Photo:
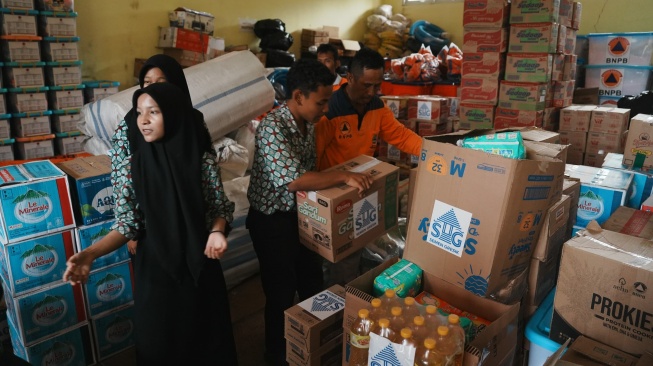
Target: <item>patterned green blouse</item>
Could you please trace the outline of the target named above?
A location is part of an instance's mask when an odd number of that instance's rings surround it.
[[[313,124],[308,123],[305,137],[301,134],[292,115],[287,106],[283,106],[267,114],[257,128],[255,140],[255,152],[248,193],[250,206],[260,212],[267,214],[295,211],[296,207],[295,193],[288,191],[287,185],[308,171],[314,170],[316,163],[314,128]]]
[[[112,228],[130,239],[135,238],[137,233],[144,229],[144,218],[137,203],[130,173],[131,169],[131,157],[127,135],[127,124],[123,119],[118,126],[112,139],[112,148],[109,152],[112,167],[111,178],[116,205],[115,212],[115,222]],[[216,162],[214,154],[208,152],[203,155],[202,187],[205,199],[209,203],[206,215],[206,224],[207,230],[216,218],[223,217],[231,224],[235,205],[227,199],[220,176],[220,169]]]

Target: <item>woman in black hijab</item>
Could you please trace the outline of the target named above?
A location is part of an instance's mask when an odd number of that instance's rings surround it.
[[[132,152],[130,147],[129,134],[129,125],[136,123],[136,112],[133,107],[118,125],[112,138],[112,148],[109,153],[112,168],[111,177],[114,195],[116,199],[116,211],[120,211],[129,199],[122,194],[122,187],[127,183],[130,172],[127,168],[130,164]],[[139,73],[139,84],[142,89],[153,83],[168,82],[178,87],[183,93],[182,99],[187,99],[191,103],[191,97],[183,69],[177,61],[169,55],[157,54],[146,60]],[[202,113],[198,109],[193,109],[193,119],[206,126]],[[137,238],[129,242],[128,246],[131,254],[135,254]],[[211,143],[211,139],[207,128],[207,132],[202,138],[206,140],[202,143]],[[213,158],[218,158],[212,148],[210,152]]]
[[[70,258],[64,280],[74,283],[86,282],[93,259],[116,249],[138,232],[140,238],[135,259],[135,336],[138,365],[173,365],[186,364],[190,358],[198,365],[220,364],[231,365],[237,364],[226,286],[219,259],[226,249],[227,244],[224,232],[232,216],[234,205],[226,199],[219,176],[219,168],[210,153],[212,149],[206,128],[194,118],[190,100],[183,97],[183,91],[169,83],[156,83],[134,92],[133,103],[137,118],[128,122],[128,138],[132,153],[130,184],[123,187],[125,195],[133,199],[130,211],[117,216],[113,231],[92,246]]]

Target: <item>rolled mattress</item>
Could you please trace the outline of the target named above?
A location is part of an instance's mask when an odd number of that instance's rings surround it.
[[[265,69],[256,56],[249,51],[230,52],[230,53],[185,69],[185,74],[194,106],[204,114],[205,120],[213,141],[231,132],[267,111],[273,106],[275,96],[273,87],[265,75]],[[81,132],[88,136],[84,142],[84,150],[95,155],[106,154],[111,147],[111,139],[118,124],[131,108],[132,96],[138,85],[105,98],[85,105],[82,109],[82,120],[78,126]]]

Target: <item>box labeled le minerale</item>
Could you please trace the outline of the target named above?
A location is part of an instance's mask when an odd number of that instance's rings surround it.
[[[397,167],[368,156],[362,155],[329,169],[365,173],[369,173],[373,180],[372,186],[367,191],[366,196],[361,198],[355,188],[344,185],[318,191],[298,191],[296,195],[300,238],[302,244],[334,263],[354,252],[397,225],[398,207],[397,199],[398,171]]]
[[[606,155],[603,162],[602,167],[608,169],[612,169],[624,171],[634,174],[632,185],[632,192],[626,204],[626,206],[636,209],[640,208],[642,203],[651,195],[653,188],[653,172],[639,169],[629,169],[627,166],[623,165],[623,154],[610,152]]]
[[[564,161],[550,157],[559,155],[560,151],[543,146],[535,154],[526,146],[530,158],[518,160],[461,147],[455,145],[456,141],[465,137],[483,133],[477,130],[424,138],[415,187],[415,197],[411,210],[411,221],[407,229],[406,255],[410,249],[412,261],[422,268],[432,268],[432,274],[479,296],[498,296],[505,286],[529,268],[531,254],[537,241],[547,209],[561,197],[564,168]]]
[[[82,251],[101,239],[109,233],[114,222],[113,220],[106,221],[86,226],[81,226],[75,229],[76,243],[77,252]],[[95,271],[105,267],[124,262],[130,259],[128,250],[125,244],[118,249],[114,251],[96,259],[92,264],[91,271]]]
[[[95,317],[121,306],[133,303],[133,274],[131,262],[124,262],[119,264],[101,269],[90,274],[87,282],[84,286],[88,307],[88,313],[91,318]]]
[[[500,85],[499,100],[499,107],[510,109],[525,110],[544,110],[547,87],[547,83],[533,83],[519,82],[501,81]]]
[[[17,331],[20,342],[26,346],[30,346],[40,341],[50,337],[63,330],[79,325],[87,320],[81,286],[72,286],[68,283],[61,282],[43,287],[35,291],[16,297],[6,296],[7,312]]]
[[[285,311],[285,338],[302,347],[310,353],[320,348],[335,338],[341,335],[343,331],[342,322],[345,305],[345,289],[339,285],[335,285],[293,306]]]
[[[653,139],[650,138],[653,136],[653,116],[640,113],[631,119],[624,149],[624,153],[623,164],[629,167],[635,167],[645,169],[653,169]]]
[[[68,181],[64,173],[48,160],[44,160],[9,166],[0,169],[0,202],[2,210],[0,212],[0,241],[5,244],[24,240],[48,233],[60,231],[74,227],[75,223],[72,213],[72,208],[69,194]]]
[[[105,315],[90,319],[93,326],[93,336],[97,357],[99,361],[103,360],[134,345],[134,310],[132,305],[127,305]]]
[[[32,365],[58,365],[81,366],[91,365],[95,362],[89,328],[87,324],[61,332],[49,338],[35,344],[26,347],[21,341],[17,327],[9,318],[9,329],[11,336],[13,351],[16,356],[28,362]]]
[[[532,82],[547,82],[551,79],[553,57],[551,54],[537,53],[509,53],[507,56],[505,76],[505,80],[511,81]]]
[[[72,189],[72,194],[73,206],[76,218],[79,223],[83,225],[88,225],[114,218],[114,213],[115,205],[110,175],[111,171],[110,158],[106,155],[98,155],[96,156],[84,157],[66,161],[59,163],[58,167],[68,175]]]
[[[581,185],[578,207],[576,226],[585,227],[590,221],[594,220],[601,224],[606,221],[615,210],[620,206],[625,205],[631,193],[631,187],[633,179],[633,174],[628,172],[578,165],[567,164],[565,174],[570,177],[580,179]]]
[[[653,349],[653,329],[650,322],[653,317],[653,303],[648,290],[653,282],[653,246],[649,240],[601,229],[596,223],[592,223],[587,230],[581,231],[579,237],[573,238],[564,244],[561,266],[556,290],[550,336],[555,342],[563,342],[568,338],[574,339],[581,335],[591,335],[592,339],[631,354],[638,355]]]
[[[0,261],[1,269],[0,274],[13,296],[19,295],[42,286],[61,280],[66,268],[66,261],[74,252],[74,238],[72,230],[60,232],[14,243],[3,245],[0,251]]]

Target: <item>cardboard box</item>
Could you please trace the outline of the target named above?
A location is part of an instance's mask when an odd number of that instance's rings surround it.
[[[363,155],[329,169],[370,173],[373,179],[373,184],[362,199],[355,188],[343,185],[324,190],[307,192],[303,191],[296,192],[300,237],[302,244],[334,263],[356,251],[397,225],[398,204],[397,200],[398,168],[368,156]]]
[[[41,288],[35,291],[15,297],[6,295],[7,312],[9,319],[16,327],[16,334],[11,336],[25,346],[30,346],[69,328],[74,327],[86,322],[87,318],[84,309],[85,305],[81,286],[71,286],[67,283],[59,282]],[[7,293],[7,289],[3,287]]]
[[[169,13],[169,18],[170,26],[182,28],[187,30],[191,30],[212,35],[214,31],[214,25],[215,17],[210,13],[193,10],[185,7],[179,7]]]
[[[630,109],[621,108],[597,107],[591,112],[590,123],[590,127],[589,131],[596,132],[620,135],[627,130],[630,118]]]
[[[560,130],[559,132],[562,145],[563,144],[570,145],[570,151],[575,151],[581,153],[581,154],[585,152],[586,145],[587,141],[587,132],[576,132],[566,131]],[[581,165],[582,163],[582,157],[581,159]]]
[[[510,31],[508,52],[548,53],[556,53],[558,46],[558,40],[559,26],[555,23],[527,23],[523,24],[511,24]]]
[[[548,107],[544,109],[543,120],[543,124],[542,128],[549,131],[558,131],[559,121],[559,109],[554,107]]]
[[[462,77],[460,89],[460,99],[466,103],[479,104],[483,104],[493,106],[497,104],[499,93],[499,80],[494,78],[478,77]]]
[[[74,239],[73,232],[70,230],[0,246],[0,277],[4,282],[11,296],[17,296],[34,290],[42,286],[61,281],[66,268],[66,262],[74,253]]]
[[[463,18],[463,27],[477,28],[502,28],[508,26],[508,19],[510,11],[510,5],[508,1],[504,0],[482,0],[480,1],[467,1],[464,3]]]
[[[97,357],[99,361],[106,359],[133,346],[134,346],[134,311],[132,305],[127,305],[109,313],[91,320],[92,326]]]
[[[447,99],[442,97],[434,96],[410,96],[407,102],[407,115],[408,119],[416,119],[424,121],[432,121],[437,123],[444,122],[449,115],[449,109],[447,106]]]
[[[621,206],[600,226],[604,229],[627,235],[648,239],[653,238],[653,212],[647,211],[643,211],[627,207]]]
[[[57,166],[68,175],[71,187],[73,206],[76,220],[82,225],[89,225],[94,223],[108,220],[114,218],[115,203],[113,193],[113,188],[111,182],[111,164],[109,156],[105,155],[96,155],[98,156],[83,157],[58,163]]]
[[[477,135],[481,132],[462,132],[424,138],[415,188],[415,201],[411,209],[411,220],[408,224],[405,257],[409,252],[413,261],[423,268],[433,268],[431,274],[482,296],[499,296],[498,292],[520,272],[526,271],[547,209],[561,197],[564,162],[549,156],[560,154],[559,150],[543,149],[536,156],[536,160],[528,159],[516,160],[456,146],[456,141],[467,136]]]
[[[556,132],[544,130],[539,128],[533,127],[526,127],[519,130],[524,140],[534,141],[541,142],[546,142],[554,144],[561,144],[560,134]]]
[[[340,366],[342,361],[342,332],[339,337],[334,338],[326,344],[313,352],[309,352],[305,349],[291,340],[286,340],[286,360],[290,366]]]
[[[4,244],[17,242],[45,234],[69,229],[75,226],[68,186],[68,181],[64,173],[49,161],[45,160],[3,167],[0,171],[0,202],[2,209],[0,213],[0,241]]]
[[[551,80],[552,70],[553,55],[542,53],[508,53],[506,63],[505,80],[509,81],[524,82],[533,82],[537,83],[542,82],[547,82]]]
[[[544,110],[528,111],[524,110],[510,109],[498,107],[495,113],[494,128],[498,129],[512,127],[527,127],[531,126],[536,127],[542,127]]]
[[[653,196],[651,196],[645,200],[642,204],[641,206],[641,210],[645,211],[649,211],[649,212],[653,211]]]
[[[330,38],[329,43],[335,46],[338,50],[339,56],[344,57],[353,57],[360,49],[360,45],[358,41],[354,40],[347,40],[336,38]]]
[[[504,78],[505,66],[506,58],[504,53],[492,52],[481,52],[479,53],[465,53],[464,60],[462,64],[461,74],[466,77],[479,77],[494,78],[499,80]],[[466,6],[469,2],[465,2]]]
[[[586,153],[601,153],[604,155],[610,152],[621,153],[623,152],[623,144],[626,136],[623,134],[619,135],[604,133],[592,132],[587,133]]]
[[[89,327],[87,323],[82,324],[58,333],[49,338],[32,345],[25,345],[18,335],[19,331],[11,319],[8,319],[9,332],[12,334],[12,345],[14,354],[18,357],[28,362],[32,365],[51,365],[56,364],[65,365],[94,365],[95,361]]]
[[[203,53],[208,53],[209,36],[206,34],[182,28],[172,27],[162,27],[160,29],[157,47],[162,48],[176,48]]]
[[[573,0],[560,0],[559,13],[559,18],[558,22],[568,28],[572,26],[573,6]]]
[[[562,109],[560,112],[559,129],[566,131],[577,131],[588,132],[590,125],[592,112],[597,106],[572,105]]]
[[[573,79],[568,81],[553,81],[552,84],[553,92],[552,99],[553,107],[563,108],[571,105],[572,103],[575,82]]]
[[[653,282],[653,246],[648,239],[634,237],[601,229],[594,221],[589,225],[587,230],[580,232],[581,236],[573,238],[564,245],[560,272],[557,284],[550,338],[560,344],[568,338],[574,339],[581,335],[590,336],[595,340],[628,353],[637,355],[653,349],[653,331],[650,320],[653,316],[653,302],[648,299],[647,287]]]
[[[506,52],[508,45],[508,33],[507,28],[492,29],[484,28],[463,28],[463,43],[461,48],[464,53],[477,53],[488,52],[501,53]]]
[[[133,290],[133,269],[130,261],[128,261],[92,272],[89,276],[87,283],[83,285],[88,305],[88,314],[91,318],[96,317],[120,307],[128,304],[132,304],[134,299]]]
[[[552,22],[559,22],[560,8],[560,0],[540,0],[536,1],[530,0],[513,0],[511,5],[510,14],[510,24],[523,23]]]
[[[583,165],[600,168],[602,166],[605,156],[604,151],[602,150],[598,150],[600,151],[595,153],[591,152],[587,152],[584,154]]]
[[[423,290],[430,293],[460,309],[474,314],[492,322],[471,342],[466,346],[464,361],[465,365],[481,365],[481,357],[484,357],[482,364],[488,366],[511,364],[508,360],[505,364],[503,361],[512,359],[515,355],[515,347],[518,332],[517,323],[519,311],[519,304],[507,305],[477,296],[472,293],[439,278],[431,272],[438,272],[435,262],[423,268]],[[343,354],[342,365],[348,365],[349,330],[352,323],[356,318],[358,310],[368,306],[373,297],[372,292],[374,279],[387,268],[396,263],[397,259],[389,259],[346,285],[346,290],[344,324]],[[404,258],[411,261],[415,259],[415,252],[404,252]],[[410,248],[411,243],[407,243],[406,249]]]
[[[554,365],[559,366],[581,366],[602,366],[609,365],[638,366],[638,359],[634,356],[581,335],[570,345],[568,349]]]
[[[572,23],[571,28],[575,30],[577,30],[580,28],[580,24],[582,11],[582,3],[580,2],[573,2]]]
[[[576,226],[585,227],[590,221],[595,220],[599,224],[603,224],[612,214],[618,207],[624,205],[631,193],[631,187],[633,179],[633,174],[627,172],[577,165],[567,164],[565,174],[570,177],[580,179],[581,185],[578,207]]]
[[[653,133],[653,116],[640,113],[631,119],[624,150],[623,164],[629,167],[640,167],[644,169],[653,169],[653,139],[650,138]],[[638,155],[642,162],[636,161]]]
[[[342,321],[345,305],[345,289],[339,285],[335,285],[321,292],[308,299],[301,302],[293,306],[285,311],[285,338],[289,341],[310,353],[321,349],[335,339],[340,343],[342,332]]]
[[[408,102],[409,96],[395,96],[385,95],[380,97],[384,102],[387,107],[392,111],[395,118],[399,120],[404,120],[408,118]]]
[[[79,252],[87,248],[107,235],[111,230],[114,220],[110,220],[101,222],[86,226],[81,226],[75,229],[75,237],[76,251]],[[105,267],[124,262],[130,260],[129,252],[127,246],[123,245],[118,249],[94,260],[91,266],[91,272]]]
[[[163,53],[173,58],[183,67],[190,67],[209,60],[211,56],[205,52],[190,51],[188,50],[176,48],[164,48]]]
[[[578,206],[580,195],[580,190],[581,186],[580,179],[569,177],[565,177],[563,184],[563,194],[570,196],[570,213],[567,229],[570,233],[572,228],[575,225],[576,221]],[[571,238],[571,235],[566,236]]]
[[[461,103],[459,107],[460,111],[460,120],[459,127],[462,129],[491,129],[494,125],[495,106],[483,104],[479,104]]]
[[[537,155],[543,155],[547,156],[551,158],[557,159],[565,163],[567,159],[568,151],[568,146],[566,145],[532,141],[524,140],[524,144],[526,148],[527,156],[528,159],[537,159]]]
[[[532,258],[544,262],[552,258],[559,257],[561,252],[562,246],[566,240],[565,234],[570,212],[571,197],[563,194],[561,199],[552,206],[549,209],[544,219],[544,223],[542,227],[542,232],[532,253]]]
[[[500,81],[500,90],[498,100],[498,106],[502,108],[511,109],[535,111],[536,110],[544,110],[547,87],[547,83],[528,83],[522,82]]]

